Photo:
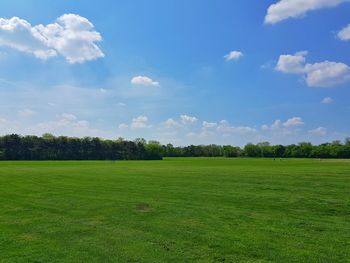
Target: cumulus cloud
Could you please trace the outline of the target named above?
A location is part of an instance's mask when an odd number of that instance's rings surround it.
[[[312,87],[330,87],[342,84],[350,80],[350,67],[343,63],[332,62],[328,61],[312,64],[307,64],[305,67],[306,73],[307,71],[306,80],[307,84]]]
[[[289,18],[295,18],[300,17],[306,14],[307,12],[323,8],[327,8],[334,7],[340,4],[345,2],[349,2],[349,0],[281,0],[276,3],[269,6],[265,19],[265,23],[274,24]]]
[[[211,129],[217,127],[217,123],[213,122],[211,122],[203,121],[202,126],[203,128],[207,129]]]
[[[304,125],[305,124],[302,119],[303,118],[297,117],[292,117],[294,118],[290,118],[284,122],[283,122],[280,120],[275,120],[271,125],[267,125],[267,124],[261,126],[261,129],[264,131],[269,131],[275,133],[289,134],[294,130],[299,127]]]
[[[181,124],[174,120],[175,119],[170,118],[168,119],[164,122],[165,127],[170,129],[171,128],[177,128],[181,127]]]
[[[294,117],[287,120],[287,121],[283,123],[283,126],[287,128],[301,126],[305,125],[304,124],[304,123],[300,117]]]
[[[225,134],[223,135],[240,134],[246,134],[255,133],[258,131],[254,128],[253,128],[246,126],[231,126],[228,121],[224,120],[223,120],[219,122],[219,123],[216,130],[219,132]]]
[[[196,123],[198,119],[196,117],[185,115],[181,115],[180,117],[183,124],[191,124]]]
[[[144,116],[139,116],[137,117],[132,119],[131,125],[130,125],[132,129],[138,129],[149,128],[150,126],[148,122],[148,117]]]
[[[311,130],[307,131],[312,135],[317,136],[323,136],[327,135],[327,129],[323,127],[321,127]]]
[[[17,17],[13,17],[9,19],[0,18],[0,46],[7,46],[22,52],[30,53],[37,57],[37,58],[46,59],[57,55],[57,51],[44,44],[37,36],[38,34],[36,28],[32,27],[30,23],[23,19]]]
[[[345,41],[350,40],[350,24],[348,25],[341,30],[339,31],[337,35],[339,39]]]
[[[306,60],[305,56],[309,53],[306,51],[297,52],[297,53],[293,55],[286,54],[288,55],[281,55],[279,58],[276,68],[276,70],[285,73],[290,73],[301,74],[305,73],[305,68]]]
[[[138,130],[153,127],[149,123],[148,117],[144,116],[139,116],[137,117],[132,119],[130,124],[124,123],[119,124],[118,127],[119,130],[125,130],[130,128],[132,130]]]
[[[243,55],[243,53],[239,51],[232,51],[230,52],[226,55],[223,57],[227,60],[225,61],[236,61],[240,59]]]
[[[334,100],[330,97],[326,97],[320,102],[323,104],[330,104],[334,102]]]
[[[327,61],[312,64],[306,63],[306,59],[307,51],[302,51],[304,52],[299,52],[293,55],[280,55],[277,65],[275,69],[278,71],[285,73],[296,74],[302,75],[306,82],[308,86],[313,87],[331,87],[342,84],[350,80],[350,67],[344,63]]]
[[[0,18],[0,46],[6,46],[17,50],[23,52],[31,54],[40,59],[47,59],[61,54],[70,64],[81,63],[103,57],[104,55],[100,48],[95,44],[102,40],[100,33],[94,30],[94,26],[87,18],[74,14],[64,14],[51,24],[45,25],[40,24],[33,27],[28,21],[17,17],[13,17],[9,19]]]
[[[135,85],[152,86],[159,86],[159,82],[155,81],[150,78],[146,76],[136,76],[131,79],[131,83]]]
[[[281,120],[275,120],[273,124],[269,125],[262,125],[262,130],[269,131],[267,130],[274,131],[275,131],[281,128],[282,124]]]

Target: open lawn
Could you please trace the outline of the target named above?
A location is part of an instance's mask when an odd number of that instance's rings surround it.
[[[102,161],[60,162],[0,162],[0,262],[240,262],[350,262],[350,162],[344,161],[249,159],[193,158],[170,158],[162,161],[126,161],[106,162]]]

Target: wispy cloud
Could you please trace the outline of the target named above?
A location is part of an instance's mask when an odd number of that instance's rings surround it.
[[[318,127],[320,128],[313,129],[308,131],[311,135],[318,136],[323,136],[327,135],[327,129],[323,127]]]

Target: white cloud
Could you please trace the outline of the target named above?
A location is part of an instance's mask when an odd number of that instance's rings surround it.
[[[298,52],[294,55],[282,55],[280,56],[277,64],[276,69],[277,70],[284,73],[290,73],[301,74],[305,72],[305,68],[304,70],[306,60],[305,56],[308,54],[307,51],[301,51],[303,52]]]
[[[36,37],[37,31],[36,29],[32,27],[30,23],[23,19],[17,17],[13,17],[9,19],[0,18],[0,45],[10,47],[22,52],[30,53],[37,57],[42,59],[46,59],[57,55],[57,53],[54,49],[50,48],[38,38]]]
[[[321,127],[311,130],[309,130],[309,133],[315,136],[323,136],[327,135],[327,129],[323,127]]]
[[[323,104],[330,104],[334,102],[334,100],[330,97],[326,97],[320,102]]]
[[[130,126],[127,124],[123,123],[119,125],[118,128],[121,129],[126,129]]]
[[[266,124],[262,126],[262,130],[266,130],[264,131],[268,130],[275,131],[280,129],[282,124],[281,120],[275,120],[273,124],[269,126],[270,125],[266,125]]]
[[[21,110],[17,113],[22,117],[29,117],[35,114],[35,112],[33,110],[29,109],[24,109],[22,110]]]
[[[215,131],[204,129],[199,133],[198,137],[199,136],[201,138],[207,138],[209,139],[216,135]]]
[[[218,124],[214,122],[210,122],[204,121],[203,120],[202,127],[206,129],[211,129],[216,127],[217,125]]]
[[[148,117],[144,116],[139,116],[137,117],[132,119],[132,121],[131,125],[130,125],[132,129],[139,129],[148,128],[151,126],[148,123]]]
[[[170,129],[171,128],[177,128],[181,127],[181,124],[174,120],[175,119],[170,118],[168,119],[164,122],[165,127]]]
[[[245,126],[240,126],[236,127],[231,127],[232,131],[236,133],[244,133],[242,134],[251,133],[255,133],[256,131],[256,129],[251,127]]]
[[[150,78],[146,76],[136,76],[131,79],[131,83],[135,85],[152,86],[159,86],[159,82],[155,81]]]
[[[102,130],[91,127],[88,121],[79,119],[78,117],[69,113],[57,114],[56,118],[52,120],[48,119],[39,122],[33,123],[24,122],[20,119],[13,117],[9,120],[0,117],[0,134],[10,134],[15,133],[23,135],[35,135],[39,136],[45,133],[51,133],[57,136],[71,136],[82,137],[89,136],[93,137],[110,138],[115,138],[115,133],[111,131],[106,130]],[[38,115],[38,118],[44,116],[39,112],[34,113]]]
[[[265,23],[274,24],[286,19],[291,18],[295,18],[300,17],[307,13],[307,12],[323,8],[327,8],[334,7],[340,4],[345,2],[349,2],[349,0],[281,0],[276,3],[269,6],[265,19]]]
[[[350,80],[350,67],[343,63],[325,61],[319,63],[311,64],[307,64],[305,67],[306,73],[307,71],[306,80],[307,84],[312,87],[330,87],[342,84]]]
[[[227,60],[225,61],[236,61],[240,59],[243,55],[243,53],[239,51],[232,51],[230,52],[226,55],[223,57]]]
[[[300,117],[294,117],[287,120],[287,121],[283,123],[283,126],[287,128],[295,127],[299,126],[303,126],[304,124],[304,123]]]
[[[62,118],[62,120],[66,120],[70,122],[72,121],[76,121],[77,119],[77,117],[75,115],[67,113],[63,113],[61,116]]]
[[[181,115],[180,117],[183,124],[191,124],[196,123],[198,119],[196,117],[185,115]]]
[[[253,128],[246,126],[231,126],[228,121],[224,120],[222,120],[217,127],[217,131],[226,135],[235,134],[246,134],[255,133],[257,132],[255,128]]]
[[[349,40],[350,40],[350,24],[348,25],[341,30],[339,31],[337,35],[339,39],[344,41]]]
[[[280,55],[276,68],[276,70],[285,73],[298,74],[303,76],[308,86],[313,87],[330,87],[342,84],[350,80],[350,67],[343,63],[326,61],[312,64],[306,63],[306,58],[307,52],[303,51],[304,52],[299,52],[293,55]]]
[[[87,19],[75,14],[64,14],[56,20],[56,22],[45,26],[41,24],[33,26],[26,20],[15,17],[8,19],[0,18],[0,46],[7,46],[22,52],[29,53],[40,59],[47,59],[61,54],[70,63],[83,63],[87,61],[96,59],[105,56],[96,43],[102,40],[101,34],[94,30],[93,24]]]
[[[299,131],[299,127],[303,126],[305,124],[301,118],[299,117],[292,117],[294,118],[290,118],[284,122],[280,120],[276,120],[270,125],[262,125],[261,128],[262,131],[271,132],[276,135],[283,135],[283,136],[287,135],[291,135]]]
[[[40,135],[46,133],[51,133],[57,135],[77,136],[80,137],[89,136],[93,136],[106,137],[107,133],[103,131],[91,128],[89,122],[85,120],[79,120],[75,115],[67,113],[62,114],[57,116],[58,119],[54,121],[50,121],[42,122],[33,126],[29,127],[24,130],[26,134],[35,134]]]

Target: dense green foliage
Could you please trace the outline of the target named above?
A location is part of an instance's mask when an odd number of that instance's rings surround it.
[[[327,143],[319,145],[313,145],[310,143],[302,143],[285,146],[281,145],[271,145],[267,142],[259,143],[255,145],[250,143],[248,144],[242,149],[240,147],[228,146],[210,145],[206,146],[202,145],[196,146],[178,147],[174,147],[171,145],[164,146],[164,156],[173,157],[254,157],[277,158],[328,158],[343,159],[350,158],[350,139],[347,139],[344,144],[340,143],[338,140],[331,143]]]
[[[348,262],[350,255],[349,245],[350,235],[350,162],[342,160],[288,159],[283,160],[243,158],[166,158],[162,161],[92,161],[0,162],[0,241],[0,263],[45,262],[238,262]]]
[[[143,141],[127,141],[120,139],[115,141],[109,140],[103,140],[99,138],[74,138],[62,136],[56,137],[50,134],[45,134],[41,137],[33,136],[21,136],[14,134],[0,137],[0,159],[7,160],[152,160],[162,159],[161,151],[156,149],[161,148],[158,142],[151,142],[147,143]]]
[[[62,136],[56,137],[50,134],[45,134],[41,137],[33,136],[21,136],[13,134],[0,137],[0,160],[153,160],[158,160],[164,157],[245,157],[290,158],[337,158],[343,159],[350,158],[350,139],[346,139],[343,145],[340,141],[318,145],[313,145],[310,143],[302,143],[285,146],[281,145],[271,145],[267,142],[256,144],[248,144],[243,148],[226,145],[227,146],[211,145],[200,145],[196,146],[192,145],[184,147],[175,147],[171,144],[163,145],[156,141],[147,141],[141,138],[131,141],[127,141],[123,139],[113,140],[103,140],[99,138],[74,138]]]

